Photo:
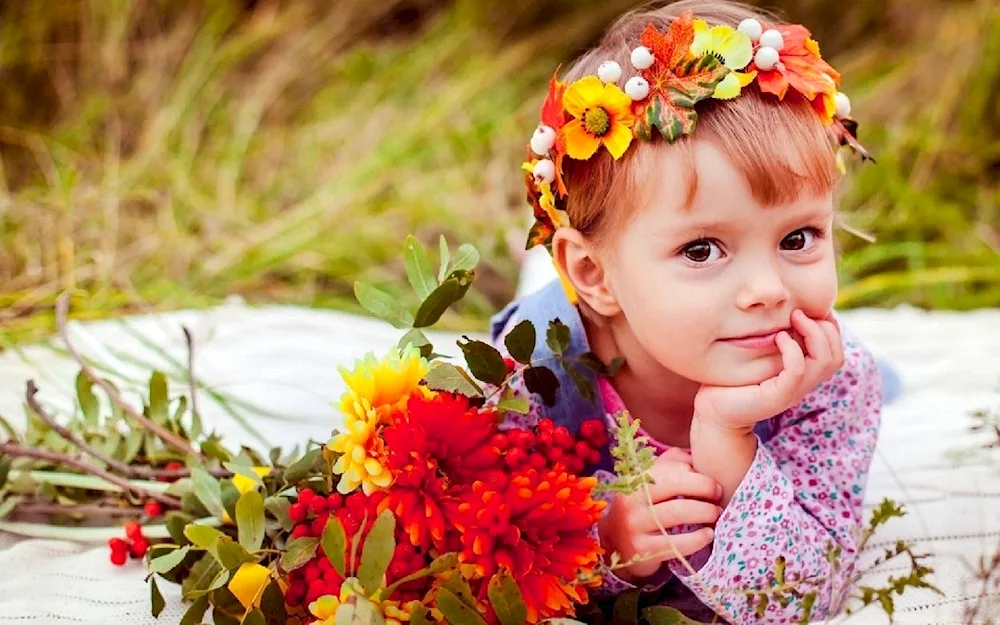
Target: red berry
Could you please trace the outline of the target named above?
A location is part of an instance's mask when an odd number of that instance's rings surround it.
[[[606,430],[605,425],[600,419],[590,419],[583,422],[580,427],[579,434],[585,439],[592,442],[597,437],[605,434]]]
[[[308,586],[308,590],[306,596],[306,600],[311,603],[326,594],[326,590],[324,582],[318,579],[311,582]]]
[[[324,513],[313,520],[311,527],[311,534],[315,537],[321,537],[329,518],[329,513]]]
[[[127,559],[127,551],[123,550],[113,550],[110,555],[110,561],[116,566],[122,566],[126,563]]]
[[[321,497],[315,497],[310,500],[308,504],[309,508],[314,515],[321,515],[326,512],[328,507],[327,500]]]
[[[305,504],[299,503],[291,504],[289,508],[289,516],[293,523],[300,523],[306,519],[307,515],[307,509]]]
[[[306,583],[310,584],[320,578],[322,574],[318,567],[308,567],[305,573],[305,579]]]
[[[346,506],[351,512],[359,511],[363,512],[367,506],[367,499],[361,492],[357,492],[350,495],[346,498]]]
[[[318,561],[318,569],[324,573],[332,568],[332,565],[329,560],[325,555],[321,555],[315,559]]]
[[[550,431],[542,431],[536,438],[538,447],[543,450],[547,450],[548,448],[552,447],[553,443],[552,435]]]
[[[130,547],[130,553],[131,557],[136,559],[144,557],[148,550],[149,546],[148,542],[145,538],[139,537],[133,541]]]
[[[534,468],[539,470],[543,469],[546,465],[546,459],[540,453],[536,452],[530,455],[529,460],[529,464]]]
[[[162,506],[159,502],[155,501],[147,501],[144,506],[144,510],[148,516],[153,518],[158,517],[163,513]]]
[[[589,460],[589,464],[596,465],[600,463],[602,457],[600,451],[592,449],[590,455]]]
[[[324,572],[323,581],[327,588],[327,592],[330,594],[339,594],[340,588],[344,580],[343,579],[336,570],[331,567],[331,569]]]
[[[329,510],[336,510],[342,507],[344,502],[342,494],[337,493],[331,493],[327,498],[327,505]]]
[[[537,427],[540,432],[547,433],[551,433],[555,426],[553,421],[549,418],[543,418],[538,421]]]
[[[573,457],[568,462],[568,468],[571,473],[575,475],[580,475],[583,471],[585,467],[585,461],[578,457]]]
[[[309,537],[310,533],[310,527],[307,525],[298,525],[293,528],[292,534],[293,538],[298,538]]]
[[[119,537],[113,537],[109,539],[108,544],[111,551],[116,551],[127,552],[129,547],[128,542],[123,539]]]
[[[514,359],[509,357],[504,357],[504,363],[508,374],[512,373],[516,370],[517,363]]]
[[[509,467],[516,468],[522,465],[527,459],[527,453],[521,448],[517,447],[508,451],[506,455],[506,462]]]
[[[506,434],[502,433],[496,433],[491,439],[491,446],[495,447],[501,450],[505,450],[508,445],[508,438]]]
[[[565,461],[565,453],[562,449],[558,448],[551,448],[548,453],[548,458],[551,463],[554,464]]]
[[[576,456],[582,458],[586,460],[590,457],[591,447],[587,442],[583,441],[577,441],[574,446],[573,450]]]
[[[575,443],[575,441],[573,437],[565,426],[559,426],[554,429],[552,435],[553,442],[559,447],[566,449],[571,449]]]
[[[315,492],[313,490],[306,488],[299,491],[299,496],[298,501],[304,505],[308,506],[315,496]]]
[[[134,521],[128,521],[124,527],[126,536],[133,541],[137,539],[142,537],[142,530],[141,526],[138,522]]]

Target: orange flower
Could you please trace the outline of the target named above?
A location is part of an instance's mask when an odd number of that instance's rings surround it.
[[[567,153],[572,158],[587,161],[603,144],[615,159],[621,158],[633,139],[632,129],[635,119],[631,112],[631,99],[615,84],[602,82],[595,76],[587,76],[573,83],[566,91],[563,97],[563,104],[567,112],[574,118],[563,127]]]
[[[528,624],[547,618],[574,615],[574,605],[587,602],[587,589],[576,581],[579,572],[593,574],[602,550],[590,530],[599,519],[605,504],[591,497],[596,478],[579,478],[562,471],[539,472],[528,468],[506,481],[494,479],[492,485],[477,481],[456,508],[454,524],[462,533],[461,561],[475,565],[479,574],[486,580],[502,567],[511,573],[521,592],[528,610]]]
[[[783,46],[779,53],[780,66],[764,71],[759,69],[754,62],[753,66],[758,72],[756,79],[762,92],[771,93],[783,99],[789,86],[811,102],[821,95],[827,95],[832,99],[841,81],[840,74],[821,57],[817,42],[811,38],[811,32],[802,25],[784,25],[776,27],[783,37]],[[817,110],[825,114],[830,109],[829,102],[821,102]]]

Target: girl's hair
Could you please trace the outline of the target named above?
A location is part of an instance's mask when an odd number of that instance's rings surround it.
[[[684,136],[671,145],[660,137],[650,142],[637,140],[621,159],[615,162],[605,149],[586,161],[564,160],[564,180],[569,193],[566,209],[570,224],[599,247],[606,245],[615,232],[643,205],[641,190],[654,175],[659,150],[675,150],[686,165],[686,188],[678,189],[688,206],[696,193],[698,181],[693,159],[692,140],[711,140],[747,179],[755,200],[768,207],[792,200],[804,191],[820,194],[833,190],[838,179],[833,141],[810,103],[790,89],[783,100],[760,92],[755,80],[734,100],[707,99],[695,105],[699,120],[692,136]],[[640,44],[641,32],[651,23],[664,33],[671,22],[687,10],[710,25],[738,26],[743,19],[753,18],[772,27],[783,23],[775,17],[739,3],[726,0],[683,0],[664,6],[639,8],[620,17],[609,29],[599,44],[575,62],[565,77],[569,84],[583,76],[596,74],[601,62],[609,59],[629,68],[631,51]],[[628,76],[622,76],[620,87]]]

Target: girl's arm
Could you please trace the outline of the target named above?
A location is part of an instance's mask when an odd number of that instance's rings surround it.
[[[672,562],[670,568],[706,604],[734,623],[799,623],[808,608],[814,621],[826,617],[840,606],[856,563],[867,475],[877,441],[881,402],[881,380],[872,354],[861,344],[850,340],[845,343],[845,364],[830,380],[820,386],[797,407],[779,416],[778,431],[769,442],[757,442],[749,467],[718,522],[711,556],[693,575],[679,562]],[[754,615],[759,599],[750,600],[745,592],[776,587],[775,569],[780,557],[784,559],[784,583],[798,588],[802,594],[784,606],[772,596],[762,620]]]

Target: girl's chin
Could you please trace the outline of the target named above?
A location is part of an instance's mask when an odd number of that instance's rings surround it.
[[[708,380],[702,383],[707,385],[732,387],[747,386],[759,384],[778,375],[782,369],[781,355],[776,354],[741,362],[735,362],[723,363],[713,368],[712,375],[705,376]]]

